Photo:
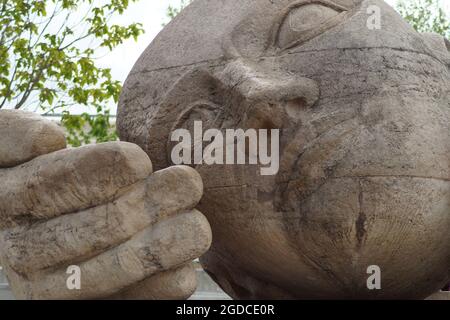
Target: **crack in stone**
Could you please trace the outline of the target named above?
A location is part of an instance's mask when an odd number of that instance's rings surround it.
[[[350,178],[348,179],[355,178],[353,179],[360,178],[389,178],[406,178],[415,179],[434,180],[450,182],[450,178],[443,178],[431,176],[426,176],[406,175],[398,175],[392,174],[394,175],[364,175],[346,176],[342,176],[328,177],[331,179],[339,179]]]
[[[358,250],[360,249],[366,237],[366,231],[367,233],[366,224],[367,217],[366,215],[363,208],[363,193],[362,182],[363,181],[359,180],[359,190],[358,199],[359,209],[358,218],[355,223],[356,230],[357,246]]]
[[[279,57],[285,57],[291,55],[302,53],[311,53],[320,52],[335,51],[339,50],[343,51],[358,50],[376,50],[376,49],[397,51],[400,52],[405,52],[423,55],[427,56],[438,62],[447,66],[446,62],[434,56],[430,53],[417,51],[403,48],[399,48],[385,47],[382,46],[378,47],[374,47],[336,48],[330,48],[310,50],[304,50],[292,51],[279,55],[264,55],[253,58],[256,60],[267,59]],[[188,67],[205,64],[215,62],[218,64],[208,66],[211,67],[215,67],[224,66],[228,63],[243,58],[239,57],[230,59],[228,59],[224,56],[214,59],[208,59],[190,63],[182,65],[175,65],[151,69],[146,69],[130,73],[130,75],[142,74],[167,70],[179,68]]]
[[[362,179],[367,178],[365,179],[376,178],[408,178],[415,179],[434,180],[441,181],[450,182],[450,178],[442,178],[430,176],[424,176],[402,175],[357,175],[353,176],[331,176],[324,180],[331,179]],[[247,187],[252,187],[252,185],[246,184],[239,184],[237,185],[225,185],[209,187],[205,187],[205,190],[210,190],[230,188]],[[297,178],[293,179],[289,179],[284,181],[277,181],[277,184],[288,184],[294,182],[298,182],[302,180],[302,178]],[[254,185],[254,187],[258,187],[258,185]]]

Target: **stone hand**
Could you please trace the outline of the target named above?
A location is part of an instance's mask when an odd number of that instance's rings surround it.
[[[206,218],[194,208],[202,197],[203,187],[200,176],[192,168],[179,166],[152,173],[152,164],[146,153],[132,143],[114,142],[67,149],[63,131],[55,124],[36,115],[17,111],[0,111],[0,260],[16,297],[22,299],[85,299],[108,298],[185,299],[196,289],[196,276],[191,262],[207,251],[211,242],[211,230]],[[79,276],[78,281],[72,276]]]

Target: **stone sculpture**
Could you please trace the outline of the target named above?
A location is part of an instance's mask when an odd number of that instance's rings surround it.
[[[234,298],[326,298],[424,298],[443,287],[450,277],[450,103],[449,42],[439,35],[418,33],[382,0],[275,0],[271,1],[217,0],[196,0],[157,37],[140,58],[128,78],[120,101],[118,125],[121,138],[139,145],[150,155],[157,170],[170,166],[171,132],[177,128],[191,128],[194,120],[201,120],[205,128],[280,128],[280,172],[274,176],[261,176],[256,166],[196,165],[206,188],[198,209],[209,219],[213,233],[213,246],[201,260],[204,267],[221,287]],[[378,266],[381,270],[381,290],[368,290],[367,283],[369,266]],[[372,25],[375,13],[379,13],[380,26]]]
[[[4,265],[16,295],[25,298],[186,298],[196,286],[188,262],[199,256],[206,271],[232,298],[267,299],[424,298],[441,288],[450,279],[450,89],[450,44],[440,36],[416,33],[393,9],[380,0],[196,0],[166,27],[142,55],[127,79],[119,104],[118,127],[122,142],[66,150],[62,133],[52,125],[16,113],[0,112],[0,193],[1,249],[0,262]],[[196,165],[205,185],[192,169],[171,166],[171,133],[180,127],[190,130],[197,119],[205,128],[280,129],[280,171],[274,176],[262,176],[257,165]],[[78,264],[87,276],[81,291],[69,291],[65,286],[66,267]],[[381,271],[381,290],[368,290],[367,282],[369,266],[378,266]],[[373,8],[380,9],[381,28],[368,27]],[[211,229],[196,207],[208,218],[214,236],[210,250]],[[147,155],[151,156],[155,174]]]
[[[15,296],[20,299],[83,299],[106,298],[141,299],[186,299],[196,290],[196,272],[191,262],[207,251],[211,241],[211,230],[205,217],[194,208],[203,194],[201,177],[192,168],[179,166],[153,173],[151,160],[137,145],[124,142],[115,142],[70,149],[66,148],[63,130],[55,124],[36,115],[24,112],[4,110],[0,114],[0,260]],[[79,285],[74,287],[70,283],[71,266],[78,268]]]

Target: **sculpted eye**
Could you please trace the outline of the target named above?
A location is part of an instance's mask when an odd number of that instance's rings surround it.
[[[276,45],[282,49],[288,49],[300,44],[301,43],[311,39],[319,34],[336,25],[343,20],[343,13],[346,13],[345,9],[334,6],[327,5],[319,3],[313,3],[299,6],[295,6],[289,10],[287,14],[282,21],[279,27],[276,37]]]

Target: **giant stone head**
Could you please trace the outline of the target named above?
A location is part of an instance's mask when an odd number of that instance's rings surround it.
[[[143,54],[128,77],[120,100],[118,126],[121,138],[138,144],[149,154],[158,169],[171,166],[171,132],[178,128],[192,128],[193,121],[202,120],[204,128],[280,129],[280,170],[274,176],[262,176],[257,165],[196,165],[204,180],[205,193],[199,209],[207,216],[213,231],[213,246],[202,259],[203,267],[227,293],[237,298],[423,298],[441,288],[450,277],[450,43],[439,35],[417,33],[390,7],[380,0],[196,0],[164,29]],[[367,286],[368,266],[381,268],[382,290],[369,290]],[[371,15],[379,9],[380,27],[370,27]]]

